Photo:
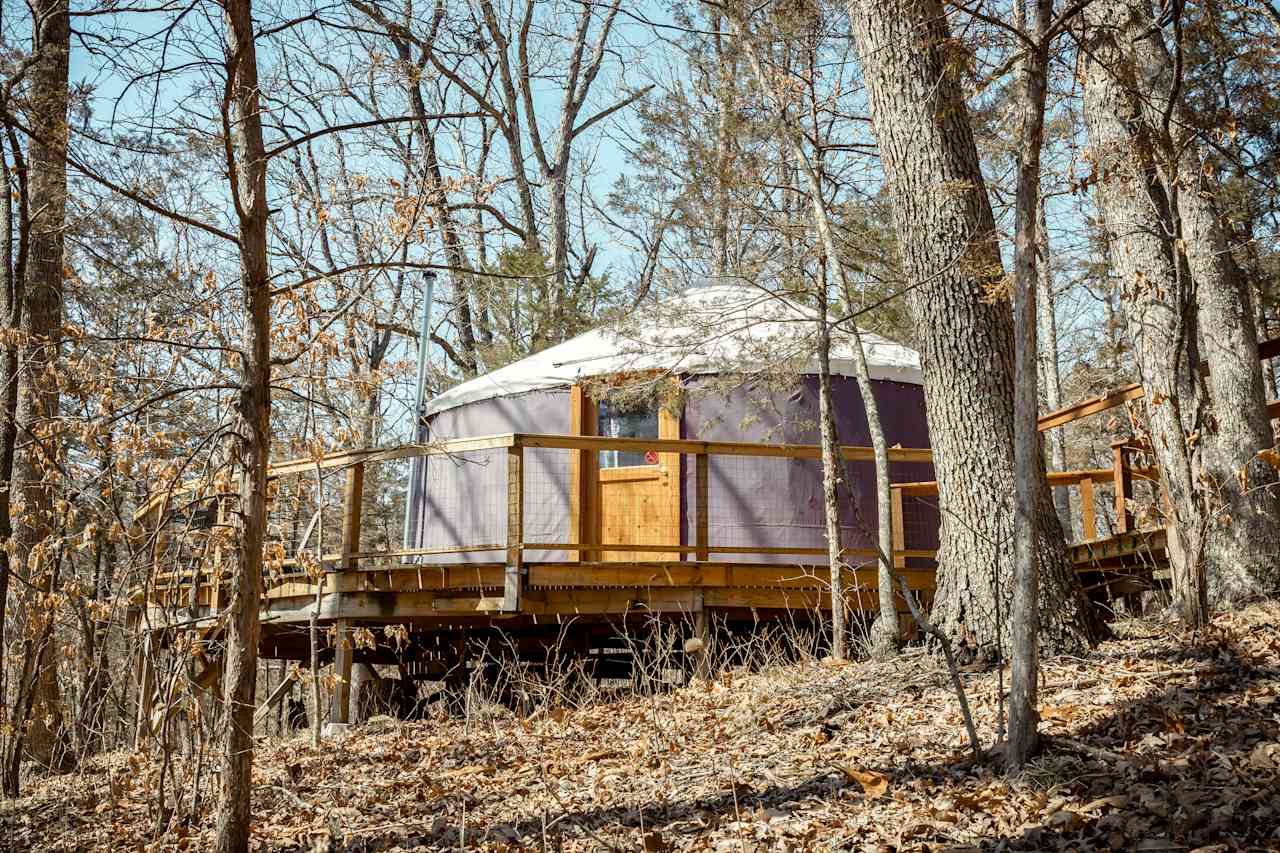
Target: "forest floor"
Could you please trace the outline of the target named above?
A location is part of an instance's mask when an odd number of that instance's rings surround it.
[[[516,718],[506,712],[412,723],[378,718],[314,749],[305,735],[262,743],[255,766],[254,835],[262,849],[368,851],[429,849],[702,850],[744,851],[831,848],[862,850],[1280,850],[1280,606],[1267,604],[1222,617],[1196,636],[1149,621],[1120,624],[1118,638],[1083,656],[1053,658],[1044,664],[1042,726],[1049,744],[1031,768],[1012,778],[969,752],[956,698],[939,663],[918,650],[887,663],[798,663],[751,673],[737,672],[671,692]],[[142,756],[118,753],[97,757],[76,775],[37,780],[21,800],[0,804],[0,848],[47,850],[124,849],[202,849],[210,845],[216,780],[208,774],[197,820],[172,821],[164,836],[154,837],[157,766]],[[990,743],[997,721],[997,674],[964,675],[979,730]]]

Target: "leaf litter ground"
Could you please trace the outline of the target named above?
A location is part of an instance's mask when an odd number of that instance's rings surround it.
[[[1029,770],[1013,778],[969,754],[957,702],[937,661],[918,651],[884,663],[799,663],[752,673],[734,672],[672,692],[517,718],[507,713],[403,723],[380,717],[314,749],[305,735],[261,743],[254,771],[254,838],[260,850],[355,851],[484,849],[615,850],[1104,850],[1167,851],[1280,850],[1280,606],[1268,604],[1221,617],[1198,635],[1178,634],[1155,622],[1124,622],[1118,638],[1081,657],[1050,658],[1042,671],[1044,752]],[[145,756],[115,753],[94,759],[74,775],[32,781],[23,799],[0,805],[0,848],[20,850],[196,850],[212,844],[214,780],[209,774],[195,820],[172,819],[159,835],[154,800],[158,764]],[[964,675],[980,732],[991,741],[997,722],[997,675],[988,671]]]

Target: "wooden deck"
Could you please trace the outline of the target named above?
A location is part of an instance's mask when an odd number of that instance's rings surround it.
[[[631,614],[689,616],[709,610],[758,618],[783,612],[831,610],[825,547],[783,547],[747,544],[721,545],[710,540],[708,460],[718,456],[800,459],[818,459],[816,446],[508,434],[441,443],[342,453],[273,465],[273,478],[303,478],[326,470],[343,476],[342,506],[331,508],[341,520],[340,547],[308,562],[303,551],[315,551],[310,520],[294,554],[281,552],[268,568],[263,611],[264,625],[281,628],[307,623],[314,612],[322,623],[410,624],[426,631],[461,624],[510,624],[574,618],[618,618]],[[693,483],[688,541],[592,541],[580,535],[567,541],[524,541],[524,520],[528,499],[522,461],[527,448],[563,450],[577,459],[609,448],[688,456]],[[364,550],[361,544],[361,518],[366,467],[412,457],[454,457],[479,451],[500,453],[507,464],[504,542],[464,542],[446,547]],[[217,502],[193,485],[154,500],[140,515],[147,522],[156,564],[151,585],[138,597],[149,611],[149,625],[172,624],[175,609],[185,625],[211,625],[226,602],[218,543],[226,525],[194,526],[194,508]],[[1087,541],[1073,546],[1070,553],[1090,588],[1110,591],[1122,578],[1150,583],[1164,561],[1163,532],[1133,532],[1130,508],[1134,481],[1155,476],[1153,471],[1129,467],[1131,448],[1121,442],[1114,447],[1114,467],[1050,474],[1052,486],[1080,490]],[[906,482],[893,484],[894,567],[926,604],[934,591],[934,548],[907,548],[907,508],[910,499],[937,496],[936,482]],[[847,606],[856,610],[876,608],[875,551],[864,548],[845,550]],[[1106,487],[1116,491],[1116,533],[1098,538],[1093,493]],[[894,448],[891,462],[931,462],[930,450]],[[840,455],[849,460],[870,460],[870,448],[843,447]],[[529,559],[529,554],[551,552],[559,558]]]
[[[617,654],[619,633],[671,624],[679,635],[710,638],[713,631],[755,631],[761,622],[802,628],[826,621],[832,606],[826,548],[720,543],[711,537],[712,458],[818,459],[820,449],[810,446],[509,434],[436,444],[342,453],[273,466],[275,528],[279,534],[265,571],[260,654],[265,658],[305,660],[310,656],[309,622],[314,618],[323,629],[322,661],[333,664],[338,683],[331,697],[331,720],[346,722],[351,668],[355,662],[399,664],[411,677],[451,681],[477,672],[476,646],[538,665],[551,655],[578,654],[598,676],[624,676],[629,663]],[[212,687],[219,677],[220,614],[226,603],[223,555],[231,534],[221,499],[208,484],[189,484],[158,497],[138,514],[152,555],[151,578],[136,597],[135,621],[149,643],[165,644],[180,632],[195,632],[189,680],[199,688]],[[416,457],[454,458],[479,452],[505,465],[501,541],[469,541],[424,548],[369,547],[363,544],[366,468]],[[1162,531],[1135,531],[1131,511],[1134,483],[1154,474],[1129,465],[1133,447],[1117,442],[1113,467],[1051,474],[1053,487],[1080,490],[1087,541],[1072,546],[1071,555],[1091,596],[1102,605],[1158,584],[1164,552]],[[671,528],[636,526],[641,533],[620,542],[599,541],[607,526],[588,520],[602,512],[600,491],[582,473],[603,448],[653,452],[680,462],[692,486],[686,501],[689,516],[670,541],[656,540]],[[545,498],[528,493],[524,454],[531,450],[569,453],[571,535],[564,541],[526,541],[524,521],[531,502]],[[892,489],[893,566],[925,607],[933,600],[936,550],[912,546],[921,518],[910,519],[911,507],[938,494],[936,482],[896,482]],[[869,617],[878,609],[876,552],[852,547],[843,552],[845,607]],[[1094,490],[1115,491],[1115,532],[1099,537]],[[931,462],[930,450],[894,448],[890,464]],[[321,540],[325,507],[339,520],[336,548]],[[154,720],[154,687],[144,687],[140,720]],[[324,473],[341,478],[341,499],[328,503]],[[286,480],[318,482],[310,504]],[[871,460],[870,448],[844,447],[843,459]],[[901,591],[894,590],[905,629],[913,629]],[[172,714],[177,701],[170,695],[157,713]],[[139,683],[149,686],[147,668],[140,656]],[[290,542],[283,534],[301,530]]]

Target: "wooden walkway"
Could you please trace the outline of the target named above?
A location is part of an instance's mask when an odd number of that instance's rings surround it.
[[[302,660],[310,652],[306,625],[314,618],[337,635],[321,654],[340,676],[331,698],[331,719],[346,722],[352,662],[399,663],[412,678],[455,679],[468,671],[468,649],[479,636],[536,661],[568,644],[575,655],[599,654],[603,673],[620,628],[632,623],[685,622],[694,636],[706,637],[713,617],[751,627],[763,620],[821,621],[832,605],[825,547],[784,547],[758,542],[719,543],[711,539],[712,459],[820,459],[819,447],[680,440],[675,420],[663,418],[658,439],[610,439],[586,435],[593,410],[580,387],[571,394],[571,435],[508,434],[374,450],[355,450],[280,463],[272,468],[277,513],[284,511],[264,577],[262,656]],[[223,561],[232,529],[226,522],[224,499],[207,483],[171,487],[151,500],[136,517],[151,557],[147,581],[134,597],[131,616],[147,648],[193,630],[189,680],[202,689],[216,684],[220,671],[217,652],[226,597]],[[460,458],[489,453],[505,489],[493,510],[504,534],[418,549],[373,546],[363,540],[366,469],[410,459]],[[1113,443],[1111,467],[1048,474],[1052,488],[1076,490],[1081,536],[1068,550],[1085,589],[1101,606],[1168,583],[1166,536],[1162,528],[1141,527],[1135,518],[1135,483],[1158,481],[1158,471],[1132,463],[1145,449],[1129,438]],[[892,485],[893,566],[926,606],[933,596],[936,551],[908,541],[920,535],[920,518],[911,518],[910,506],[937,500],[937,482],[903,482]],[[525,513],[542,509],[548,494],[526,492],[528,454],[565,454],[563,492],[568,495],[569,535],[559,542],[526,538]],[[847,607],[870,614],[877,608],[876,554],[868,549],[845,550]],[[1063,426],[1143,397],[1143,388],[1131,385],[1042,416],[1041,431]],[[147,655],[139,655],[140,737],[158,699]],[[645,471],[599,471],[600,452],[612,449],[657,462]],[[890,464],[933,462],[931,450],[893,448]],[[323,538],[325,507],[340,515],[340,533],[333,548]],[[325,495],[325,479],[341,475],[342,499],[331,502]],[[871,461],[870,447],[843,447],[844,460]],[[317,484],[307,513],[305,488],[284,485],[312,477]],[[360,643],[357,634],[382,628],[385,642]],[[1280,339],[1261,345],[1262,358],[1280,355]],[[171,714],[177,706],[172,686],[159,714]],[[1160,515],[1159,483],[1145,496]],[[373,509],[386,518],[385,493],[375,496]],[[1267,408],[1280,418],[1280,400]]]

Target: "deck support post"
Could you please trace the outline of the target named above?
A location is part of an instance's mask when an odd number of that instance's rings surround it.
[[[504,583],[503,612],[514,613],[520,610],[524,584],[522,551],[523,529],[524,481],[523,473],[524,447],[518,444],[508,448],[507,464],[507,551]]]
[[[1113,472],[1115,491],[1115,508],[1117,533],[1126,533],[1134,527],[1133,515],[1129,508],[1129,502],[1133,497],[1132,473],[1129,463],[1129,446],[1131,438],[1112,443],[1113,457]]]
[[[362,502],[363,494],[364,462],[357,462],[347,469],[344,491],[342,537],[342,569],[347,570],[354,570],[357,565],[356,554],[360,552]]]
[[[349,724],[350,691],[353,657],[353,647],[349,620],[337,620],[336,625],[336,638],[334,662],[334,673],[337,679],[333,693],[330,711],[330,723]]]
[[[448,671],[445,680],[445,685],[461,692],[466,689],[468,681],[467,664],[468,644],[466,628],[461,628],[451,640],[453,662]]]
[[[693,636],[701,643],[701,649],[697,652],[694,673],[696,677],[705,680],[711,678],[711,658],[712,654],[711,641],[711,634],[707,610],[702,606],[701,597],[701,590],[697,595],[699,608],[694,612]]]

